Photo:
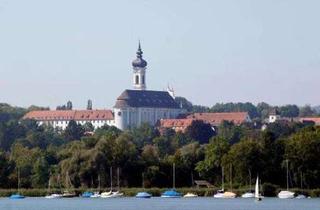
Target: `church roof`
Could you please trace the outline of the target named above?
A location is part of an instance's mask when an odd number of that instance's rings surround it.
[[[161,108],[174,108],[179,109],[180,107],[170,95],[168,92],[164,91],[160,91],[140,90],[125,90],[117,99],[116,103],[114,107],[116,108],[133,107],[140,107]]]

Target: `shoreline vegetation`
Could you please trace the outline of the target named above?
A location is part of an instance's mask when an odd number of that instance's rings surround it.
[[[171,188],[121,188],[121,192],[123,192],[125,197],[133,197],[139,192],[144,191],[152,194],[153,197],[159,197],[162,193]],[[194,193],[201,197],[211,197],[221,188],[217,188],[176,188],[177,191],[183,194],[185,194],[189,192]],[[45,197],[48,193],[48,189],[20,189],[19,192],[27,197]],[[320,197],[320,189],[306,189],[292,188],[291,191],[295,192],[295,194],[303,194],[312,198],[316,198]],[[266,197],[276,197],[281,188],[276,188],[276,186],[269,184],[263,185],[264,191],[261,193]],[[0,189],[0,197],[8,197],[12,194],[17,192],[17,189]],[[75,189],[71,189],[79,196],[84,192],[88,191],[95,192],[99,191],[99,189],[91,188],[90,189],[84,188],[79,188]],[[242,194],[248,191],[249,188],[242,188],[240,189],[233,189],[233,192],[237,194],[237,197],[241,197]],[[56,192],[62,192],[66,189],[51,189],[49,193]],[[106,191],[110,191],[110,188],[101,189],[101,192]]]
[[[106,126],[93,130],[91,122],[82,126],[71,120],[65,130],[54,129],[50,126],[39,126],[35,120],[23,120],[22,117],[26,110],[22,111],[18,108],[0,104],[0,196],[7,196],[17,191],[26,196],[43,196],[55,189],[74,189],[78,195],[87,189],[114,187],[120,187],[126,196],[135,195],[142,185],[149,192],[156,196],[160,195],[168,186],[172,186],[173,173],[176,177],[174,185],[181,193],[194,192],[201,196],[205,195],[210,196],[224,184],[226,189],[234,191],[239,195],[248,190],[258,175],[262,185],[262,192],[264,196],[275,196],[280,190],[287,187],[299,194],[303,193],[312,197],[320,197],[320,166],[319,162],[320,142],[320,126],[303,122],[281,121],[265,124],[262,117],[254,118],[252,122],[237,124],[227,121],[223,121],[213,129],[210,125],[202,121],[196,121],[183,132],[166,129],[161,131],[157,127],[146,124],[124,131],[112,126]],[[205,180],[215,188],[193,189],[195,180]],[[171,170],[174,163],[175,173]],[[237,111],[247,111],[241,109]]]

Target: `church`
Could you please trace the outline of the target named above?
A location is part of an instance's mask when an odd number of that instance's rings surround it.
[[[151,125],[155,125],[158,120],[163,119],[170,119],[175,118],[179,115],[185,112],[175,101],[172,95],[171,95],[166,91],[161,91],[147,90],[147,80],[146,76],[147,68],[147,62],[143,58],[143,53],[139,42],[136,59],[132,61],[133,73],[133,90],[125,90],[117,99],[114,108],[114,122],[116,127],[122,130],[140,126],[143,123],[148,123]]]
[[[120,129],[124,130],[139,126],[143,123],[148,123],[151,125],[155,125],[158,120],[175,118],[186,111],[175,102],[173,94],[169,94],[170,91],[159,91],[147,90],[146,79],[147,62],[143,59],[141,46],[139,41],[136,59],[132,62],[133,72],[133,89],[124,90],[122,94],[117,99],[112,111],[110,110],[56,110],[52,111],[48,110],[44,111],[32,111],[26,114],[23,118],[26,119],[33,119],[37,121],[39,125],[48,125],[58,129],[64,130],[72,119],[73,120],[82,125],[89,122],[93,125],[95,129],[99,128],[106,124],[111,126],[115,126]]]

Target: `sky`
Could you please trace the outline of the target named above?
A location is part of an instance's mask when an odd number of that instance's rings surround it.
[[[319,0],[185,0],[59,0],[0,0],[0,102],[26,107],[33,105],[55,107],[71,100],[75,108],[85,108],[88,99],[92,99],[94,108],[112,108],[117,97],[126,89],[132,89],[132,69],[131,62],[135,57],[138,43],[140,39],[145,60],[148,62],[146,79],[148,90],[164,90],[169,85],[174,88],[176,95],[185,97],[195,104],[211,106],[216,103],[239,102],[251,102],[256,104],[262,101],[275,105],[294,104],[303,105],[307,104],[316,105],[320,104],[319,90],[320,86],[320,53]]]

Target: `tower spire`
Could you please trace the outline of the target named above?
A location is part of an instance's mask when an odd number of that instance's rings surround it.
[[[133,83],[134,89],[141,90],[145,90],[146,88],[146,69],[147,63],[142,57],[143,52],[141,48],[141,44],[140,39],[138,43],[138,48],[136,54],[137,57],[136,58],[132,63],[133,69],[133,79],[134,85]]]
[[[142,58],[143,50],[142,52],[141,45],[140,41],[139,39],[138,45],[138,49],[136,55],[137,53],[137,58]]]

